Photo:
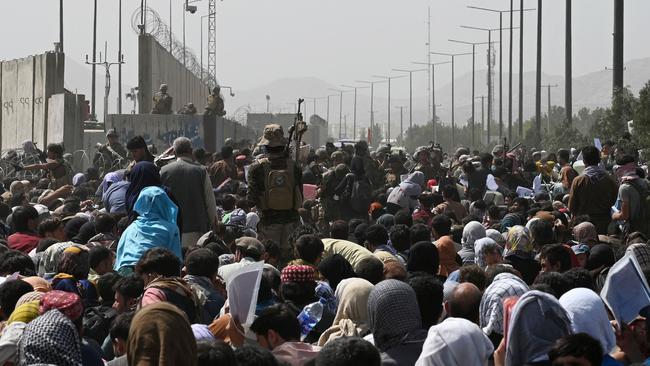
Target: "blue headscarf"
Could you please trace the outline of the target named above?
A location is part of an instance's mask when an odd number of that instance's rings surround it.
[[[176,221],[178,208],[161,187],[145,187],[141,192],[134,206],[134,210],[139,216],[124,232],[119,241],[114,269],[118,270],[122,267],[135,265],[146,250],[156,247],[168,248],[182,260],[182,256],[179,231]]]
[[[126,205],[127,211],[130,216],[134,208],[134,205],[140,193],[145,187],[154,186],[160,187],[162,184],[158,169],[154,164],[148,161],[141,161],[134,165],[133,169],[130,172],[129,177],[130,185],[126,192]]]

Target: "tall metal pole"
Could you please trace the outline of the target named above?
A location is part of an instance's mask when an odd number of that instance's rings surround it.
[[[340,92],[339,112],[339,140],[341,140],[342,136],[342,114],[343,96],[343,91]]]
[[[481,97],[476,97],[473,99],[480,99],[481,101],[481,136],[485,135],[484,134],[485,121],[484,117],[485,117],[484,113],[485,111],[484,104],[485,96],[479,96]],[[482,137],[481,140],[482,141],[483,141]]]
[[[431,64],[431,80],[432,86],[431,84],[432,92],[431,100],[432,104],[432,121],[433,135],[433,139],[434,143],[437,143],[437,120],[435,100],[435,64]]]
[[[565,17],[566,19],[565,23],[566,27],[565,46],[565,105],[567,122],[572,125],[572,0],[566,0],[566,13]]]
[[[388,143],[392,142],[391,141],[391,109],[390,111],[391,102],[390,104],[391,98],[391,80],[392,79],[388,78],[388,106],[387,110],[388,114],[387,121],[387,127]]]
[[[431,18],[430,7],[428,7],[428,18],[427,24],[428,28],[427,37],[427,54],[428,64],[431,64]],[[433,109],[436,107],[431,104],[431,102],[434,99],[431,95],[435,92],[433,89],[429,89],[429,118],[435,124]],[[428,74],[428,80],[432,80],[432,75],[431,71],[427,66]]]
[[[413,148],[412,147],[413,125],[412,102],[413,98],[412,91],[412,77],[413,71],[409,72],[409,129],[411,132],[409,140],[409,147]],[[404,139],[403,132],[402,130],[402,139]]]
[[[59,5],[59,44],[60,50],[63,54],[64,50],[64,26],[63,28],[64,22],[64,0],[60,0]]]
[[[96,120],[96,67],[96,52],[97,30],[97,0],[94,0],[93,23],[93,30],[92,63],[92,67],[91,98],[91,104],[92,116],[93,120]]]
[[[475,145],[475,104],[474,102],[475,94],[475,44],[472,44],[472,98],[471,125],[471,129],[472,142],[471,144],[473,148]]]
[[[203,18],[206,16],[201,16],[200,19],[200,69],[201,83],[205,82],[204,81],[204,77],[203,72],[204,74],[203,65]]]
[[[454,74],[455,66],[455,57],[453,54],[451,57],[451,67],[452,71],[451,76],[452,80],[452,110],[451,112],[452,118],[451,145],[451,149],[455,148],[455,93],[455,85],[454,78],[455,78]]]
[[[536,122],[536,137],[540,142],[541,138],[541,89],[540,91],[541,84],[542,52],[542,0],[538,0],[537,19],[537,49],[536,72],[536,116],[535,114]]]
[[[118,31],[118,61],[122,61],[122,0],[119,0],[118,6],[119,10]],[[118,65],[118,97],[117,104],[118,114],[122,114],[122,65],[120,62]]]
[[[513,104],[513,0],[510,0],[510,21],[509,44],[509,87],[508,120],[508,141],[512,141]]]
[[[432,117],[433,141],[437,141],[437,119],[435,97],[435,66],[445,64],[451,63],[451,61],[435,63],[433,63],[429,62],[412,62],[415,64],[426,65],[430,66],[431,84],[431,97]],[[430,55],[435,53],[434,52],[430,52]]]
[[[614,93],[624,87],[624,7],[624,0],[614,0],[614,22],[613,45],[613,85]]]
[[[502,141],[503,137],[503,90],[502,86],[503,80],[503,45],[503,33],[503,12],[499,12],[499,140]]]
[[[491,125],[492,113],[493,91],[493,87],[492,82],[493,84],[492,65],[492,52],[491,33],[491,29],[488,33],[488,53],[487,57],[488,65],[488,102],[487,129],[488,143],[489,145],[491,134]]]
[[[518,108],[519,130],[519,139],[523,141],[523,55],[524,35],[523,28],[524,30],[523,16],[524,12],[523,11],[524,0],[520,0],[520,26],[519,24],[520,32],[520,45],[519,49],[520,53],[519,58],[519,99]]]
[[[354,88],[354,102],[353,121],[353,139],[356,139],[356,129],[357,109],[357,88]]]

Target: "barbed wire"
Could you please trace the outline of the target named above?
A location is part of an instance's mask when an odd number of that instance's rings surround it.
[[[187,69],[207,86],[211,89],[215,87],[219,83],[214,79],[210,78],[207,68],[203,68],[196,56],[191,49],[186,46],[184,51],[183,43],[170,33],[168,25],[154,9],[146,6],[144,17],[144,28],[145,32],[153,37],[161,46],[169,51],[171,37],[171,54],[178,62],[183,63],[183,57],[185,57],[185,64]],[[132,29],[139,35],[141,32],[142,23],[141,25],[142,12],[139,6],[132,15],[131,20]]]

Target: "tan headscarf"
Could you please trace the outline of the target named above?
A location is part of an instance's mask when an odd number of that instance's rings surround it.
[[[439,256],[439,269],[438,274],[442,276],[447,276],[451,273],[457,270],[459,266],[456,260],[456,249],[454,243],[449,236],[441,236],[435,243],[438,250]]]
[[[152,366],[156,365],[193,366],[197,361],[197,350],[195,338],[190,325],[185,314],[174,305],[164,302],[160,302],[146,307],[138,311],[134,317],[129,333],[126,353],[129,366]]]
[[[322,334],[318,342],[318,346],[323,346],[329,341],[337,338],[350,336],[363,337],[369,332],[368,317],[368,298],[374,286],[369,281],[359,278],[350,278],[341,282],[344,286],[338,286],[335,294],[338,300],[338,306],[336,315],[331,327]]]

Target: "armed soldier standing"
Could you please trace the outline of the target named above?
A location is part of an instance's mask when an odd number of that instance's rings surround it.
[[[153,99],[153,106],[151,114],[172,114],[172,98],[167,92],[168,89],[167,84],[161,84],[159,91],[154,94]]]
[[[276,124],[266,125],[262,137],[258,145],[266,150],[267,157],[254,162],[249,168],[248,177],[248,200],[256,204],[260,220],[258,227],[258,232],[263,238],[272,239],[279,243],[281,256],[279,264],[283,266],[292,258],[293,249],[289,245],[288,237],[300,223],[300,217],[297,210],[302,206],[303,197],[302,192],[302,171],[296,162],[288,157],[286,151],[287,140],[284,136],[282,127]]]

